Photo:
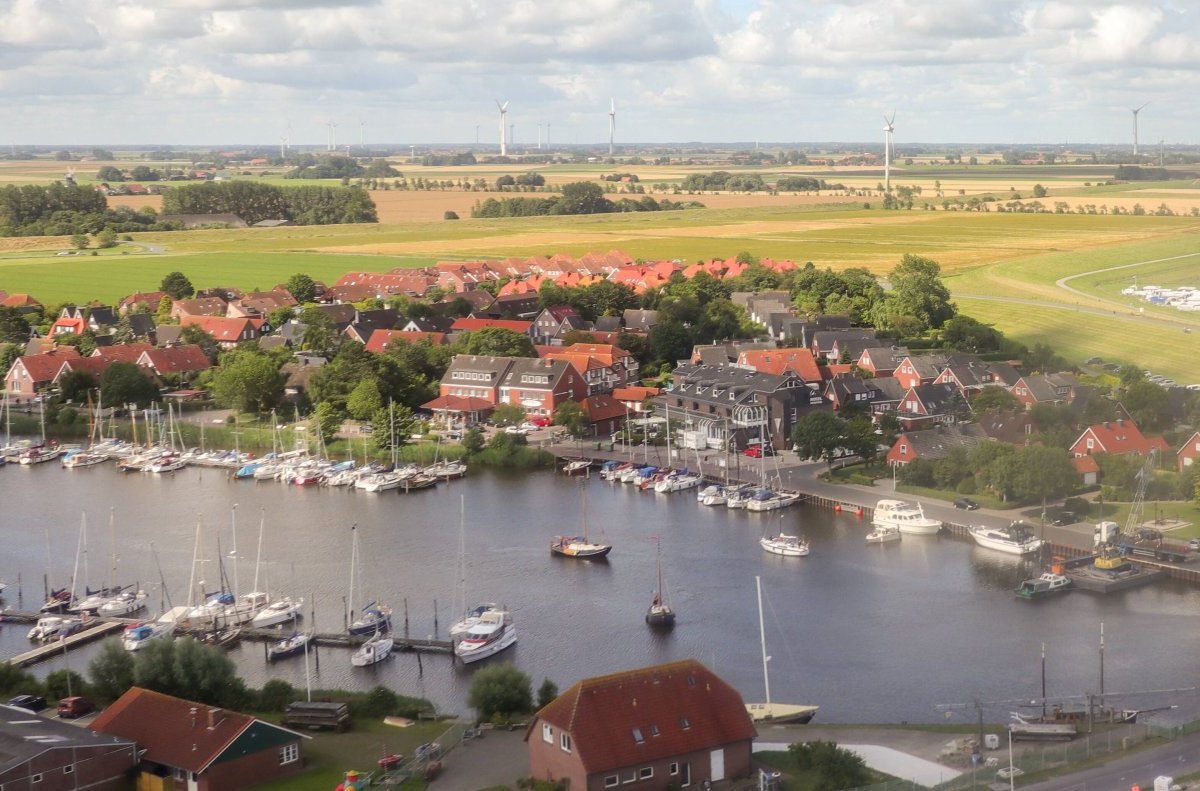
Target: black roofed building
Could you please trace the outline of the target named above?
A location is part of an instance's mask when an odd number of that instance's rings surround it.
[[[993,441],[978,424],[965,424],[953,426],[942,425],[927,430],[909,431],[901,433],[886,456],[889,465],[904,465],[916,459],[929,460],[945,459],[954,449],[963,448],[968,450],[986,442]]]
[[[96,791],[113,791],[130,787],[132,775],[138,760],[136,743],[130,739],[100,734],[75,725],[33,714],[24,709],[0,705],[0,788],[45,791],[66,791],[70,789],[90,789]]]

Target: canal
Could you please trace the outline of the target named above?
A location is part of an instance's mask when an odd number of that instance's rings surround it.
[[[154,606],[187,603],[197,525],[201,539],[195,577],[210,591],[219,585],[218,540],[227,578],[245,593],[254,581],[260,521],[265,527],[258,586],[274,595],[304,596],[307,625],[323,632],[341,629],[350,579],[351,525],[357,525],[362,564],[359,605],[375,598],[393,607],[396,632],[403,633],[406,601],[410,636],[444,636],[460,605],[460,499],[465,500],[466,600],[505,602],[513,611],[520,642],[505,655],[539,683],[548,677],[563,689],[580,678],[689,657],[700,659],[736,686],[747,700],[762,700],[763,684],[754,577],[762,578],[773,700],[821,705],[821,722],[945,721],[940,704],[989,701],[988,720],[1004,720],[1019,700],[1040,696],[1040,648],[1045,642],[1050,696],[1099,692],[1099,624],[1106,625],[1105,680],[1108,693],[1193,687],[1197,680],[1199,590],[1170,581],[1106,598],[1077,592],[1039,603],[1017,600],[1011,589],[1039,570],[1027,563],[950,537],[906,537],[896,544],[867,546],[862,539],[869,527],[851,515],[810,507],[763,514],[702,507],[692,492],[653,494],[592,478],[581,483],[552,472],[474,471],[466,479],[419,493],[374,495],[343,490],[231,481],[221,470],[190,468],[172,476],[124,475],[107,466],[69,471],[50,465],[0,468],[3,542],[0,579],[8,583],[6,605],[35,610],[42,600],[44,574],[54,587],[70,584],[83,516],[86,512],[87,542],[78,577],[96,587],[112,577],[147,589]],[[428,697],[443,711],[463,712],[472,672],[445,656],[398,654],[374,669],[350,668],[348,649],[323,648],[313,687],[367,688],[381,682],[401,693]],[[586,486],[590,534],[615,546],[607,563],[582,563],[551,557],[547,547],[553,535],[580,532],[581,486]],[[261,643],[248,642],[231,653],[246,681],[255,687],[276,676],[303,688],[306,677],[302,658],[267,666]],[[642,621],[655,586],[655,540],[661,540],[665,588],[679,619],[673,633],[655,634]],[[811,557],[794,559],[765,555],[758,537],[782,529],[803,534],[812,543]],[[1138,695],[1110,701],[1130,709],[1183,703],[1180,710],[1156,715],[1156,723],[1193,717],[1198,706],[1191,696]],[[64,666],[85,673],[93,645],[35,667],[39,675]],[[28,649],[25,626],[0,626],[0,657]],[[975,714],[955,709],[951,721],[970,722]]]

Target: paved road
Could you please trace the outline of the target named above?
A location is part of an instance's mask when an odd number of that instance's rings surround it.
[[[1155,777],[1162,776],[1179,777],[1200,772],[1200,733],[1185,736],[1163,746],[1126,754],[1121,754],[1101,766],[1030,785],[1021,786],[1022,791],[1128,791],[1135,785],[1142,789],[1153,789]]]

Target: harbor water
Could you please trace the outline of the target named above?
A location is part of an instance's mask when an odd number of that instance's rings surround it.
[[[46,575],[52,587],[68,586],[75,566],[82,514],[86,511],[86,554],[80,557],[78,587],[136,583],[149,592],[154,609],[187,603],[189,579],[210,592],[220,587],[222,564],[228,584],[249,592],[255,577],[260,518],[265,528],[258,586],[274,595],[304,596],[305,627],[332,633],[343,628],[350,582],[351,525],[357,525],[360,563],[358,606],[375,599],[392,607],[396,633],[412,637],[444,637],[465,602],[496,601],[511,607],[520,641],[497,661],[510,660],[531,676],[535,688],[546,677],[563,689],[581,678],[690,657],[706,663],[754,702],[764,697],[755,576],[762,578],[772,700],[820,705],[823,722],[973,722],[974,710],[938,706],[985,701],[992,722],[1041,695],[1041,644],[1046,643],[1048,693],[1052,697],[1100,692],[1099,633],[1105,624],[1105,689],[1117,707],[1144,709],[1177,703],[1180,709],[1154,715],[1158,723],[1194,718],[1195,694],[1113,695],[1196,686],[1200,590],[1170,581],[1108,597],[1073,592],[1044,601],[1019,601],[1011,589],[1040,570],[1026,562],[949,537],[908,536],[888,545],[866,545],[868,526],[854,516],[805,506],[763,514],[700,506],[693,491],[656,495],[594,477],[580,481],[552,472],[472,471],[468,478],[421,492],[380,494],[231,480],[224,470],[189,468],[173,475],[121,474],[109,465],[72,471],[49,465],[0,469],[3,551],[0,555],[0,579],[8,583],[6,606],[36,611]],[[324,648],[310,666],[313,687],[364,689],[382,682],[400,693],[430,698],[441,711],[465,713],[470,676],[487,662],[465,667],[445,655],[399,653],[373,669],[351,668],[348,649]],[[230,653],[252,687],[275,677],[305,687],[303,658],[267,665],[262,643],[245,642]],[[550,556],[551,537],[581,531],[581,486],[586,486],[590,536],[615,546],[607,562],[588,563]],[[655,589],[655,541],[661,541],[665,589],[679,619],[672,632],[653,632],[642,621]],[[805,559],[764,554],[757,539],[781,530],[806,536],[813,550]],[[85,673],[94,644],[34,667],[39,675],[64,666]],[[29,649],[25,625],[0,625],[0,657]],[[459,585],[460,496],[465,499],[465,586]],[[198,531],[200,563],[191,566]]]

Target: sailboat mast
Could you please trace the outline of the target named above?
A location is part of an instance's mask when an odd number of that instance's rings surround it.
[[[237,539],[236,526],[236,514],[238,505],[234,503],[231,510],[231,530],[232,546],[230,554],[233,561],[233,585],[235,598],[240,594],[238,567]]]
[[[466,612],[467,608],[466,599],[466,592],[465,588],[466,582],[465,539],[465,495],[460,495],[460,534],[459,563],[459,588],[458,593],[462,597],[461,606],[457,612]],[[459,602],[453,603],[457,606]]]
[[[107,588],[112,589],[116,586],[117,568],[117,555],[115,529],[115,507],[110,507],[110,517],[109,521],[110,533],[110,548],[111,570]]]
[[[71,601],[74,601],[76,594],[76,585],[78,573],[80,555],[83,550],[85,540],[86,524],[86,512],[83,512],[81,518],[81,525],[79,537],[77,543],[77,549],[74,567],[72,572],[70,593],[71,591]]]
[[[265,509],[260,509],[260,528],[258,540],[253,589],[256,592],[260,591],[259,584],[259,572],[261,565],[261,559],[263,540],[265,525]]]
[[[761,578],[756,575],[756,583],[758,602],[758,608],[762,657],[764,676],[764,682],[766,703],[769,708],[770,698],[768,664],[770,658],[767,654],[765,638],[765,627],[763,617],[762,597],[761,586]]]
[[[193,596],[195,581],[195,571],[198,558],[201,530],[201,523],[199,515],[198,517],[194,545],[193,556],[191,566],[191,570],[188,587],[187,607],[191,608],[194,602]]]
[[[355,571],[357,563],[357,559],[358,543],[357,542],[356,523],[351,526],[352,538],[352,552],[350,569],[349,594],[347,601],[347,628],[353,623],[355,584]]]
[[[661,539],[656,540],[657,584],[656,599],[658,604],[663,604],[664,600],[662,580],[661,555]]]

